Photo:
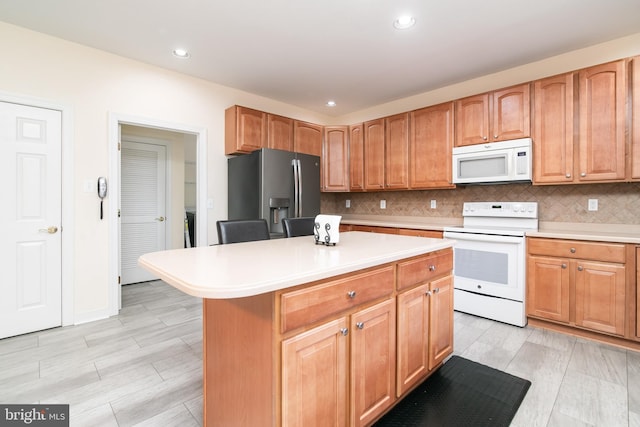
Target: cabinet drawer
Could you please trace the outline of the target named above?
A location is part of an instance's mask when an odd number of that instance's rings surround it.
[[[452,270],[453,266],[453,252],[450,248],[425,256],[416,258],[398,263],[398,273],[397,286],[399,290],[411,287],[425,282],[442,275],[446,274]]]
[[[602,261],[620,263],[625,263],[625,244],[620,244],[563,240],[555,239],[541,239],[533,238],[528,240],[528,250],[529,254],[533,254],[560,257]]]
[[[389,265],[384,267],[360,273],[352,274],[346,277],[295,291],[284,293],[281,297],[281,304],[282,320],[281,327],[283,333],[315,322],[339,313],[366,302],[371,301],[389,295],[393,292],[395,273],[395,265]]]

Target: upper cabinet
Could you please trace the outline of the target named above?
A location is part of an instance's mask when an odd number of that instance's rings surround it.
[[[293,151],[312,155],[321,156],[322,154],[323,126],[296,120],[294,122],[294,149]]]
[[[408,189],[408,180],[409,160],[408,156],[409,144],[409,113],[403,113],[385,118],[385,189]]]
[[[543,79],[534,82],[534,116],[532,133],[533,137],[533,182],[543,184],[572,182],[574,178],[574,84],[574,73],[569,73]]]
[[[632,92],[632,104],[631,127],[631,180],[640,180],[640,55],[632,59],[630,63],[630,68],[631,72],[630,76]],[[640,324],[640,316],[638,321]],[[638,331],[640,335],[640,328]]]
[[[456,117],[456,146],[462,146],[516,139],[530,136],[530,85],[527,83],[487,93],[472,96],[455,101]]]
[[[452,188],[452,162],[451,158],[454,139],[454,109],[453,102],[446,103],[410,112],[409,163],[409,188],[414,189],[445,188]]]
[[[249,153],[262,148],[267,145],[267,114],[263,112],[240,106],[231,106],[225,112],[225,155]]]
[[[322,162],[322,175],[323,179],[322,190],[327,192],[334,191],[348,191],[349,187],[348,142],[349,130],[349,126],[326,126],[324,129],[324,136]]]
[[[579,147],[578,180],[582,182],[624,180],[625,176],[625,127],[627,92],[625,62],[621,60],[584,69],[579,71],[579,116],[580,120],[579,133]]]
[[[374,120],[365,122],[363,126],[364,134],[364,168],[365,190],[380,190],[384,189],[384,172],[385,154],[384,150],[385,142],[385,130],[384,126],[385,122],[384,118]]]
[[[270,114],[267,115],[268,131],[268,148],[277,149],[288,151],[293,151],[294,144],[293,119],[281,116]]]
[[[362,124],[349,126],[349,175],[350,191],[365,191],[364,182],[364,125]]]

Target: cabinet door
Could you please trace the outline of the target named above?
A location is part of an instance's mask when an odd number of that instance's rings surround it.
[[[433,370],[449,355],[453,352],[453,276],[449,275],[430,283],[429,306],[430,304],[429,339],[429,370]]]
[[[430,291],[428,283],[397,295],[397,301],[398,321],[397,344],[397,396],[400,397],[426,376],[429,370],[428,364],[429,360],[429,300],[426,295]]]
[[[354,224],[351,229],[351,231],[355,231],[370,232],[388,234],[398,234],[398,229],[393,227],[368,226],[364,225],[360,225]]]
[[[455,146],[463,146],[483,143],[488,141],[489,131],[489,94],[486,93],[469,97],[455,101],[456,142]]]
[[[409,144],[408,140],[409,136],[409,113],[404,113],[385,118],[385,188],[392,189],[408,189],[408,179],[409,163],[408,154]]]
[[[384,118],[370,121],[364,123],[364,164],[365,168],[364,172],[365,184],[365,190],[382,190],[384,187],[384,179],[385,175],[384,170],[384,150],[385,140]]]
[[[625,321],[625,267],[617,264],[591,262],[576,260],[575,265],[576,325],[612,334],[623,336]]]
[[[322,155],[323,126],[318,125],[295,120],[294,123],[294,151],[297,152],[318,156]]]
[[[363,124],[349,126],[349,175],[350,191],[362,191],[365,189],[364,184],[364,131]]]
[[[569,260],[560,258],[529,256],[527,260],[527,315],[567,323],[569,322],[570,301],[569,294],[570,281]]]
[[[346,318],[340,318],[286,340],[282,344],[282,426],[348,426],[348,391],[347,387],[348,323]]]
[[[632,58],[631,65],[632,107],[632,116],[631,120],[632,126],[632,142],[631,152],[632,156],[631,171],[631,178],[635,180],[640,179],[640,56]]]
[[[267,126],[266,113],[241,106],[234,106],[229,108],[225,112],[225,154],[229,155],[234,154],[248,153],[263,148],[267,143]]]
[[[346,126],[327,126],[324,131],[325,133],[323,145],[323,154],[322,158],[323,172],[323,191],[349,191],[348,176],[348,138],[349,128]]]
[[[585,181],[622,180],[625,176],[625,133],[626,83],[624,61],[618,61],[585,69],[579,72],[580,97],[579,174],[578,180]]]
[[[501,141],[522,138],[530,136],[530,86],[528,83],[521,85],[515,86],[492,92],[491,127],[491,137],[493,141]]]
[[[351,407],[353,411],[351,425],[356,426],[368,425],[391,406],[395,400],[396,341],[395,342],[396,320],[395,300],[390,299],[354,314],[351,319]],[[331,425],[326,422],[322,425]]]
[[[293,151],[294,146],[293,141],[293,119],[271,114],[267,114],[268,132],[268,148],[277,149],[288,151]]]
[[[430,230],[414,229],[398,229],[398,234],[403,235],[422,237],[435,238],[443,238],[443,232],[441,231]]]
[[[574,178],[573,132],[574,114],[574,73],[570,73],[551,77],[534,82],[533,162],[533,183],[563,183],[572,182]]]
[[[453,103],[449,102],[411,112],[410,116],[409,161],[410,172],[409,177],[409,187],[413,189],[443,188],[452,187],[452,150],[454,139]]]

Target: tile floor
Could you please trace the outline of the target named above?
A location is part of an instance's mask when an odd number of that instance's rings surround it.
[[[70,403],[71,426],[197,426],[202,424],[202,373],[201,300],[183,294],[160,281],[127,286],[123,288],[123,308],[120,315],[108,319],[76,326],[61,328],[0,340],[0,403]],[[512,424],[518,427],[625,426],[640,427],[640,353],[625,350],[539,329],[515,327],[455,312],[455,354],[531,380],[532,385]]]

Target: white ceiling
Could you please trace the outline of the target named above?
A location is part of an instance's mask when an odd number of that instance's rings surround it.
[[[279,0],[0,0],[0,20],[72,41],[329,115],[338,116],[591,45],[640,32],[640,0]],[[393,29],[392,21],[403,12],[414,15],[417,23],[412,29],[400,31]],[[176,47],[185,47],[191,54],[190,59],[177,59],[170,54]],[[329,98],[338,102],[334,109],[324,106]]]

